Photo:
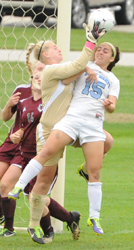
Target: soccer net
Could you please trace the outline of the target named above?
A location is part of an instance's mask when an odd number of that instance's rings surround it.
[[[71,0],[59,0],[57,4],[57,0],[27,1],[1,1],[0,13],[1,31],[0,48],[1,52],[0,63],[0,75],[1,79],[0,96],[0,145],[3,143],[14,122],[14,118],[5,123],[2,119],[1,113],[7,101],[16,87],[18,85],[30,82],[29,81],[29,75],[25,66],[26,52],[29,43],[35,43],[40,40],[45,40],[50,39],[54,41],[59,47],[62,51],[63,55],[65,61],[69,59],[70,42],[71,12]],[[15,215],[15,227],[27,227],[29,219],[29,205],[26,197],[22,198],[17,201],[17,207]],[[57,200],[62,205],[64,205],[64,186],[65,164],[65,152],[64,157],[61,161],[59,165],[59,175],[58,180],[54,189],[52,193],[53,198]],[[52,220],[56,231],[62,231],[63,227],[62,223],[58,221]],[[5,11],[8,5],[10,7],[11,11],[9,16],[4,16],[4,9]],[[40,8],[34,8],[37,2],[41,4]],[[63,192],[59,194],[58,189]],[[58,8],[58,14],[56,13]],[[16,16],[20,14],[20,17]],[[19,5],[16,4],[19,2]]]

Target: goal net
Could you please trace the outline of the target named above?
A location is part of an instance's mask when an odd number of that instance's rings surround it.
[[[0,48],[1,52],[0,63],[0,75],[1,79],[0,96],[0,145],[3,143],[14,122],[14,118],[5,123],[2,119],[2,110],[17,85],[23,84],[29,82],[29,75],[25,66],[26,52],[29,43],[35,43],[40,40],[45,40],[50,39],[54,41],[62,51],[64,60],[65,61],[69,59],[70,42],[71,12],[71,0],[54,0],[24,1],[4,1],[0,1],[0,13],[1,31]],[[27,198],[21,198],[17,203],[17,207],[15,215],[15,227],[27,227],[29,219],[29,206]],[[65,151],[64,153],[64,157],[59,164],[59,176],[56,184],[52,192],[52,197],[58,201],[62,205],[64,205],[64,193],[65,159]],[[56,220],[52,220],[56,232],[60,232],[63,228],[63,224]]]

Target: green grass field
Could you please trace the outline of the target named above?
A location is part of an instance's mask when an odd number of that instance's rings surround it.
[[[32,43],[36,43],[38,40],[49,39],[56,40],[57,30],[44,28],[37,29],[34,27],[25,28],[21,27],[16,27],[14,30],[14,27],[0,27],[0,48],[2,49],[6,48],[11,49],[15,48],[18,49],[22,49],[27,48],[28,44],[32,42]],[[133,39],[134,41],[134,33],[128,33],[122,32],[112,31],[108,33],[99,41],[109,41],[114,44],[115,44],[121,48],[119,49],[123,52],[134,52]],[[84,45],[86,37],[85,36],[85,30],[83,29],[71,29],[71,38],[70,49],[76,51],[78,51],[82,49]],[[14,36],[13,34],[12,32],[14,32]],[[16,42],[16,38],[17,36],[17,40]]]
[[[133,217],[134,197],[133,191],[134,187],[133,176],[134,161],[133,157],[134,139],[134,120],[130,123],[126,122],[110,122],[104,121],[104,128],[111,133],[114,138],[114,146],[104,160],[103,167],[101,173],[101,179],[103,183],[103,199],[101,213],[101,223],[105,232],[105,235],[100,237],[93,234],[92,228],[87,227],[86,222],[88,215],[87,185],[85,181],[76,174],[77,168],[84,160],[82,152],[80,149],[75,149],[71,147],[67,147],[66,164],[65,200],[65,206],[69,211],[78,210],[81,214],[81,220],[80,224],[81,232],[80,237],[78,241],[73,241],[70,232],[66,230],[66,225],[64,222],[64,230],[62,234],[56,234],[52,243],[45,246],[38,245],[33,242],[26,232],[17,231],[17,236],[8,239],[2,238],[0,242],[0,249],[5,250],[9,249],[14,250],[21,250],[25,246],[25,250],[29,250],[47,247],[47,249],[65,250],[78,249],[86,249],[95,250],[100,249],[109,250],[113,249],[114,250],[128,250],[133,249],[134,239]],[[132,96],[134,92],[134,86],[130,79],[134,72],[133,67],[116,67],[116,74],[121,74],[122,83],[120,97],[117,106],[117,114],[120,112],[124,113],[124,117],[129,113],[133,115],[134,100]],[[23,208],[16,210],[15,222],[15,226],[19,226],[28,227],[29,210],[25,207],[23,198],[19,199],[16,205]],[[3,136],[7,136],[3,129],[2,132]],[[26,221],[25,223],[21,220],[21,216]],[[127,82],[128,74],[130,78]],[[126,96],[125,103],[124,100],[124,96]]]
[[[83,179],[76,174],[77,168],[84,160],[80,149],[75,149],[71,147],[67,147],[67,154],[65,192],[65,206],[69,211],[76,210],[80,211],[81,215],[80,227],[81,231],[80,237],[78,241],[73,241],[70,231],[67,231],[66,227],[66,223],[64,223],[64,230],[62,234],[56,234],[52,243],[44,246],[38,245],[32,242],[31,238],[28,236],[27,232],[21,232],[17,231],[17,236],[8,239],[2,238],[0,242],[1,248],[3,250],[9,250],[9,246],[11,250],[22,250],[25,246],[25,250],[41,249],[48,248],[46,249],[67,250],[82,249],[89,250],[87,249],[94,250],[100,249],[107,250],[132,250],[134,242],[133,212],[134,202],[134,198],[133,191],[134,187],[133,176],[133,167],[134,159],[133,161],[134,136],[133,123],[127,124],[112,124],[105,122],[104,127],[106,129],[114,136],[114,145],[109,154],[105,157],[101,174],[101,178],[103,185],[103,197],[101,213],[101,223],[105,233],[105,236],[97,236],[93,233],[92,228],[87,227],[86,223],[88,216],[87,184]],[[22,214],[24,213],[23,218],[28,218],[29,214],[28,210],[23,207]],[[18,206],[21,206],[23,199],[17,201]],[[19,213],[17,209],[16,216],[17,218]],[[28,225],[27,221],[24,226]]]
[[[101,178],[103,185],[103,197],[101,213],[101,224],[105,232],[104,236],[97,236],[93,233],[92,228],[88,228],[86,224],[88,216],[87,184],[83,179],[76,174],[77,168],[84,160],[81,149],[75,149],[72,147],[67,147],[66,162],[65,195],[65,206],[69,211],[78,210],[81,214],[81,219],[80,223],[81,233],[78,241],[73,241],[71,234],[66,228],[66,223],[64,223],[64,229],[62,234],[55,234],[55,238],[51,244],[43,245],[38,245],[34,243],[25,231],[17,231],[17,236],[9,238],[0,238],[0,250],[22,250],[45,249],[43,248],[58,250],[125,250],[134,250],[134,225],[133,220],[134,198],[134,180],[133,182],[134,162],[133,152],[134,144],[134,121],[133,116],[134,112],[134,67],[125,67],[117,66],[113,71],[120,80],[121,84],[121,88],[120,95],[115,112],[118,115],[122,114],[125,120],[113,119],[114,114],[111,114],[111,121],[104,121],[104,129],[110,132],[114,138],[114,143],[113,147],[105,158],[103,163],[103,167],[101,173]],[[1,74],[2,78],[0,92],[0,106],[2,109],[15,87],[15,83],[20,84],[28,80],[28,74],[23,63],[16,66],[16,63],[10,63],[10,67],[5,61],[1,65]],[[134,33],[112,32],[106,35],[108,40],[120,46],[121,51],[133,52],[134,48],[133,44],[134,38]],[[29,218],[29,210],[24,204],[24,197],[17,201],[17,206],[22,208],[16,210],[15,221],[15,226],[20,226],[27,227]],[[81,50],[85,41],[84,30],[71,30],[71,50]],[[5,28],[0,34],[0,49],[6,43],[8,48],[14,48],[14,38],[12,35],[12,28]],[[25,36],[31,41],[35,42],[37,37],[44,35],[44,30],[40,28],[37,32],[32,28],[28,28],[25,32]],[[25,47],[25,39],[21,37],[22,31],[19,27],[14,33],[18,38],[17,50]],[[2,142],[7,135],[8,127],[4,125],[0,119],[0,139]],[[45,33],[45,37],[49,36],[56,37],[56,34]],[[5,41],[3,37],[4,31],[9,39]],[[6,125],[11,126],[13,121],[9,121]],[[128,115],[132,117],[131,121],[128,120]],[[36,37],[33,40],[32,33]],[[81,34],[82,39],[78,39]],[[21,218],[26,221],[24,223]]]

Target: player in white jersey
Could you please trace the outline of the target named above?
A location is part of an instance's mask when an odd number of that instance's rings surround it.
[[[98,79],[98,83],[96,85],[95,81],[90,87],[88,83],[88,81],[82,92],[82,93],[86,95],[90,92],[90,94],[94,99],[91,98],[90,101],[90,107],[92,110],[97,108],[98,102],[98,98],[101,102],[104,98],[104,93],[100,91],[106,83],[105,93],[105,95],[108,91],[110,96],[111,95],[114,93],[117,97],[118,99],[119,87],[118,80],[112,72],[108,71],[107,72],[100,69],[100,67],[93,62],[89,62],[88,65],[89,67],[95,71]],[[105,134],[106,134],[106,138],[104,150],[104,156],[106,155],[109,150],[109,146],[111,146],[112,148],[111,142],[113,145],[113,141],[109,134],[107,134],[108,132],[104,130]],[[88,181],[88,174],[86,168],[86,164],[84,163],[79,167],[77,173],[81,176],[87,181]],[[104,111],[102,108],[98,107],[98,112],[96,116],[100,119],[104,120]],[[78,79],[76,88],[78,88],[81,83]],[[86,79],[86,74],[84,75],[83,76],[83,81],[85,77]],[[113,83],[111,87],[111,82]],[[85,101],[86,104],[86,98],[84,101]],[[75,99],[77,98],[75,95]],[[96,100],[96,101],[94,100],[95,98]]]
[[[54,127],[54,133],[48,143],[48,149],[51,139],[55,137],[55,143],[57,140],[57,143],[53,145],[57,148],[58,141],[64,145],[63,141],[69,142],[68,137],[73,139],[74,142],[78,137],[84,153],[86,162],[88,182],[88,196],[90,205],[89,212],[89,217],[86,224],[93,226],[94,233],[103,234],[103,231],[100,225],[99,221],[101,205],[102,195],[101,185],[100,178],[100,171],[102,164],[103,154],[102,154],[104,145],[102,144],[105,139],[105,135],[103,130],[104,112],[105,110],[110,113],[114,111],[119,94],[120,89],[120,85],[119,81],[115,75],[110,71],[119,59],[119,52],[118,48],[109,43],[102,43],[97,49],[95,55],[95,62],[89,62],[88,66],[96,72],[97,77],[97,81],[94,81],[91,85],[87,78],[87,74],[85,73],[78,78],[75,86],[74,93],[70,106],[65,117],[58,123]],[[75,79],[75,77],[73,78],[67,79],[66,83]]]
[[[50,41],[44,42],[40,42],[33,46],[35,58],[40,60],[49,66],[46,66],[42,76],[42,91],[43,113],[38,128],[40,140],[41,142],[41,135],[43,139],[42,141],[44,145],[45,140],[48,136],[54,124],[59,120],[65,115],[69,105],[70,101],[69,94],[66,100],[66,94],[70,89],[69,85],[63,84],[58,80],[70,77],[73,75],[81,72],[85,72],[85,68],[87,63],[91,58],[93,54],[92,52],[95,44],[100,35],[100,31],[92,24],[87,31],[87,38],[88,40],[80,56],[76,61],[70,63],[58,64],[62,61],[62,56],[61,52],[54,43]],[[37,228],[42,212],[46,199],[45,195],[50,182],[52,181],[53,172],[55,171],[55,164],[57,167],[57,160],[59,160],[59,157],[63,151],[64,147],[60,144],[61,148],[60,149],[58,144],[57,150],[53,153],[47,149],[47,152],[43,150],[47,147],[43,146],[43,148],[38,154],[27,166],[24,174],[28,182],[38,173],[37,180],[32,192],[31,197],[31,202],[30,209],[31,211],[30,226],[28,230],[33,240],[41,244],[45,243],[40,236],[40,233],[35,229],[34,224]],[[16,189],[10,192],[8,197],[16,199],[23,190],[18,188],[16,183]],[[44,174],[47,167],[50,169],[46,184],[44,182]],[[34,169],[29,175],[25,174],[29,172],[29,167]],[[38,208],[35,208],[34,203],[38,200]],[[49,116],[51,111],[52,111],[51,119],[46,119],[46,115],[50,118]],[[54,159],[50,166],[47,160]],[[44,163],[44,156],[45,156],[48,151],[47,159]],[[61,107],[57,116],[57,108]],[[45,153],[42,157],[42,151]],[[67,140],[64,145],[68,144]],[[45,169],[41,167],[45,165]],[[53,109],[51,108],[53,103]],[[57,103],[57,99],[59,100]]]
[[[119,91],[119,81],[112,72],[102,70],[96,63],[92,62],[90,62],[86,65],[88,66],[94,71],[96,72],[97,78],[97,82],[93,82],[90,86],[90,82],[87,81],[87,73],[82,74],[80,78],[77,80],[77,84],[75,86],[73,97],[69,108],[67,112],[67,114],[74,116],[78,116],[79,118],[84,119],[89,115],[89,117],[93,117],[97,116],[98,119],[103,121],[104,119],[104,110],[103,105],[99,105],[105,100],[107,96],[114,96],[118,99]]]

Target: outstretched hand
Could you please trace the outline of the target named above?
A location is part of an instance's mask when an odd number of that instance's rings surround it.
[[[103,28],[104,29],[99,29],[99,26],[100,22],[96,22],[92,19],[91,19],[89,24],[88,25],[85,23],[83,23],[83,27],[86,31],[86,36],[87,40],[93,43],[96,43],[100,37],[101,38],[106,32],[107,31]]]

